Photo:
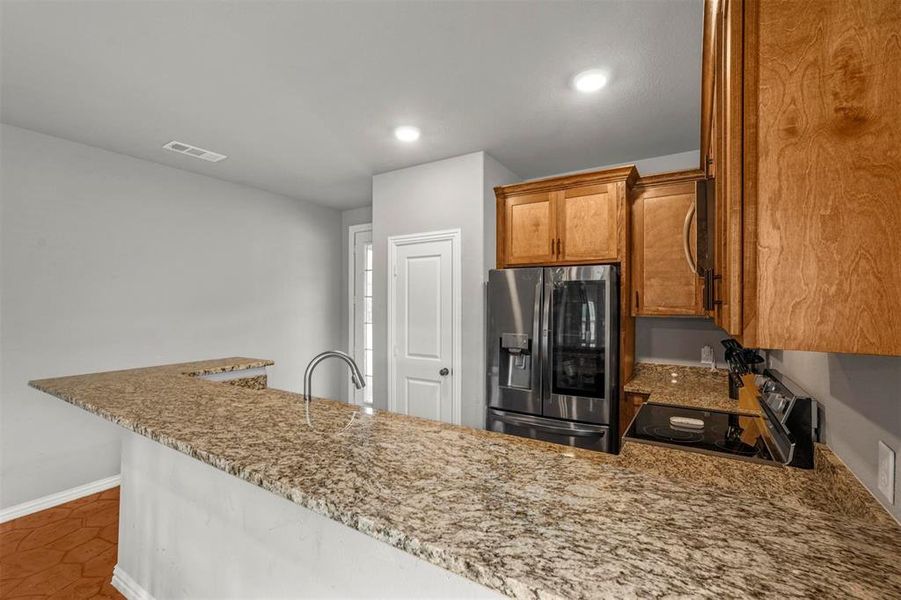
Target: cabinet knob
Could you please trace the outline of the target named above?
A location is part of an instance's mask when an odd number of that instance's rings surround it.
[[[449,369],[445,367],[441,369],[440,368],[439,375],[443,377],[448,375],[450,371],[449,370]]]

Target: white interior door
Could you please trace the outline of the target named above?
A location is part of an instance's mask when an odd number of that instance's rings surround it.
[[[400,413],[452,423],[460,422],[454,368],[458,364],[455,345],[457,337],[457,312],[459,301],[459,243],[458,232],[450,232],[444,237],[434,234],[423,234],[422,239],[390,239],[392,286],[389,300],[390,364],[389,408]]]

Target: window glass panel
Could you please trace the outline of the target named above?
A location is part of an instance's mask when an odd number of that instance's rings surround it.
[[[354,355],[364,374],[366,385],[362,391],[355,396],[359,400],[367,404],[372,404],[373,356],[373,317],[372,313],[373,249],[371,241],[363,241],[372,234],[358,234],[365,237],[356,238],[355,251],[358,255],[355,261],[353,277],[354,287],[353,294],[355,299],[354,308]]]
[[[372,297],[364,297],[363,302],[363,323],[372,323]]]
[[[373,378],[370,376],[365,376],[366,387],[364,389],[364,403],[368,404],[372,404],[372,394],[373,390],[372,386]]]

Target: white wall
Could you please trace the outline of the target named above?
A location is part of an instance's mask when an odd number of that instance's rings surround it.
[[[463,300],[462,323],[462,371],[457,380],[462,386],[462,424],[475,427],[484,427],[484,282],[486,278],[485,216],[486,190],[502,183],[507,170],[481,152],[456,157],[377,175],[373,179],[373,197],[374,339],[374,368],[376,374],[387,373],[387,240],[389,236],[458,228],[462,231],[462,290]],[[374,383],[374,403],[382,408],[387,405],[387,382],[383,379]]]
[[[639,159],[573,171],[569,171],[543,177],[541,179],[594,171],[628,165],[635,165],[641,176],[700,168],[700,150],[692,150],[679,153]]]
[[[341,218],[338,211],[5,125],[0,130],[2,161],[2,265],[0,269],[0,306],[2,362],[0,506],[6,507],[117,473],[119,469],[119,432],[114,426],[25,385],[29,379],[236,355],[272,358],[278,363],[270,372],[271,386],[300,391],[305,364],[319,350],[344,346],[339,334],[343,304],[340,294]],[[339,388],[337,365],[330,365],[317,375],[315,393],[334,396]]]
[[[769,356],[770,366],[780,371],[800,385],[818,401],[821,407],[821,434],[824,440],[896,519],[901,521],[901,357],[876,356],[790,351],[770,351]],[[877,487],[877,443],[880,439],[896,451],[894,506],[890,505]]]
[[[497,224],[497,205],[494,187],[514,183],[523,180],[521,178],[489,155],[485,154],[484,170],[483,215],[485,271],[484,280],[487,285],[488,271],[496,268],[497,264],[496,242]],[[487,312],[487,291],[485,295],[486,305],[485,309]]]
[[[725,368],[724,348],[719,341],[730,337],[727,333],[715,325],[711,319],[679,317],[641,317],[636,319],[636,359],[640,362],[651,362],[700,366],[701,349],[705,344],[713,347],[718,367]]]

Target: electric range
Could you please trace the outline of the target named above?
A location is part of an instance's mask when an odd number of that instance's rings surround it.
[[[674,446],[691,451],[726,455],[734,458],[773,463],[777,462],[765,437],[765,427],[760,417],[667,405],[647,403],[641,407],[627,432],[625,438],[633,441],[668,446]]]
[[[817,431],[816,405],[814,400],[776,371],[767,370],[755,379],[759,393],[757,397],[761,415],[750,415],[714,410],[708,410],[648,402],[642,405],[624,436],[625,440],[668,447],[773,465],[786,465],[801,468],[813,468],[813,444]]]

